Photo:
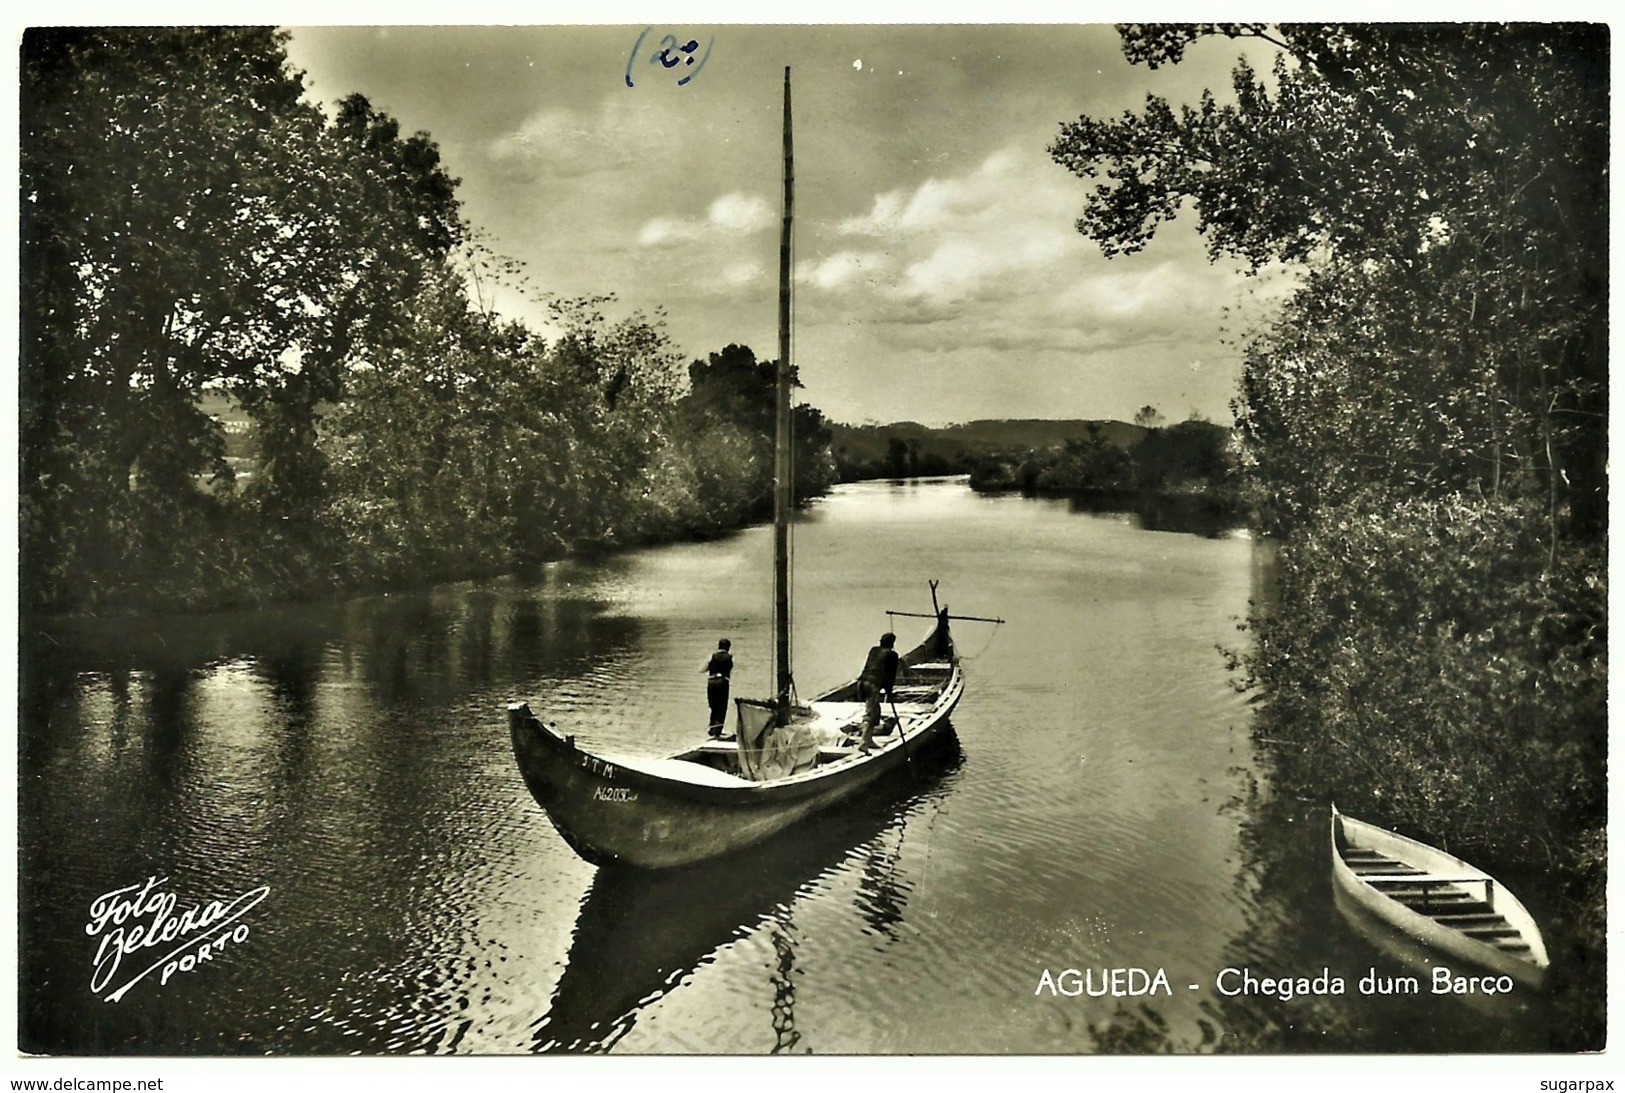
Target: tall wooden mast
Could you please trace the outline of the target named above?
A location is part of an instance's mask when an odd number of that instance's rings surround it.
[[[775,700],[778,725],[787,724],[791,690],[788,526],[793,500],[793,456],[791,442],[791,260],[793,209],[793,172],[790,67],[785,68],[783,108],[783,213],[780,245],[776,423],[774,547],[776,670]]]

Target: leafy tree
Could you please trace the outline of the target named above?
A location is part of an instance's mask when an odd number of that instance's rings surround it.
[[[776,429],[777,361],[758,361],[753,350],[746,346],[732,344],[689,365],[690,393],[687,401],[691,415],[698,415],[697,422],[729,424],[753,439],[751,455],[740,463],[736,472],[750,482],[751,508],[759,512],[771,507],[774,476],[774,449]],[[832,436],[821,410],[801,403],[792,407],[792,437],[794,468],[794,495],[800,502],[824,494],[835,478],[834,463],[829,451]],[[791,388],[801,387],[797,368],[791,366]]]
[[[551,302],[562,335],[550,344],[470,303],[469,261],[484,261],[467,250],[410,305],[411,326],[397,348],[356,371],[323,428],[334,479],[325,519],[342,537],[346,583],[393,583],[506,571],[560,556],[568,550],[635,543],[735,527],[770,499],[748,469],[765,465],[771,487],[771,445],[755,430],[760,409],[733,384],[699,383],[706,404],[676,393],[678,358],[658,318],[607,319],[608,297]],[[754,375],[757,367],[748,350],[724,355]]]
[[[301,76],[286,63],[283,34],[266,28],[42,29],[25,33],[22,54],[22,504],[25,581],[36,604],[113,595],[121,584],[142,588],[154,571],[167,571],[178,588],[194,583],[197,548],[226,537],[233,512],[218,493],[198,489],[200,475],[230,486],[221,428],[198,404],[207,391],[229,391],[257,418],[263,452],[253,491],[272,529],[297,528],[320,499],[323,475],[316,444],[316,410],[340,391],[345,370],[387,339],[412,282],[460,233],[452,190],[427,139],[400,140],[392,124],[358,100],[347,101],[332,127],[302,97]]]
[[[257,501],[272,519],[299,521],[323,500],[324,464],[316,441],[318,408],[340,396],[349,369],[401,340],[405,327],[401,305],[438,271],[463,234],[454,193],[456,182],[441,169],[438,150],[424,133],[401,139],[397,122],[373,110],[364,96],[352,95],[340,102],[334,123],[320,135],[323,185],[309,193],[310,205],[273,214],[282,225],[285,251],[280,260],[298,268],[304,281],[296,304],[290,299],[279,317],[289,342],[280,359],[297,358],[297,368],[286,365],[231,389],[258,421],[264,470]]]
[[[1170,426],[1151,430],[1131,449],[1136,483],[1140,489],[1156,491],[1170,488],[1195,486],[1211,491],[1227,485],[1231,469],[1227,451],[1228,431],[1208,422],[1190,420]]]
[[[1315,261],[1322,304],[1305,299],[1299,306],[1346,317],[1336,336],[1367,342],[1366,358],[1385,356],[1389,374],[1351,376],[1350,397],[1382,399],[1395,371],[1425,388],[1405,416],[1367,414],[1394,426],[1400,448],[1347,445],[1337,462],[1363,462],[1368,473],[1411,474],[1428,415],[1460,419],[1474,458],[1489,489],[1543,493],[1553,531],[1595,538],[1603,528],[1605,372],[1607,31],[1591,26],[1453,25],[1266,26],[1259,24],[1125,27],[1125,53],[1153,66],[1178,61],[1191,41],[1213,34],[1270,41],[1281,49],[1267,80],[1242,61],[1234,72],[1234,102],[1221,104],[1211,92],[1179,111],[1151,96],[1142,114],[1067,123],[1050,150],[1059,164],[1096,183],[1078,225],[1109,253],[1136,250],[1189,202],[1213,254],[1237,255],[1258,268],[1273,261]],[[1259,435],[1304,429],[1268,420],[1282,413],[1269,389],[1290,385],[1291,354],[1271,351],[1250,366],[1242,425]],[[1357,301],[1385,300],[1390,315],[1357,320]],[[1470,423],[1460,376],[1474,372]],[[1290,334],[1304,339],[1316,333],[1304,320]]]
[[[182,530],[208,505],[192,484],[198,472],[229,478],[219,433],[195,405],[207,382],[249,378],[274,355],[259,342],[265,330],[251,318],[267,294],[253,257],[276,251],[276,226],[237,210],[271,199],[278,177],[255,170],[300,134],[312,135],[314,118],[298,109],[299,83],[284,67],[277,37],[262,31],[95,31],[33,28],[24,35],[21,74],[22,293],[21,411],[25,571],[37,596],[110,572],[126,556],[138,561],[161,535]]]
[[[885,464],[894,478],[906,477],[909,472],[909,464],[910,452],[908,443],[903,438],[894,436],[888,438]]]
[[[349,375],[346,392],[323,421],[323,452],[331,480],[323,522],[337,537],[336,549],[347,584],[385,583],[505,571],[510,568],[521,522],[534,531],[542,555],[557,549],[542,511],[520,508],[525,484],[536,477],[550,483],[569,453],[556,419],[548,414],[540,387],[540,345],[520,326],[502,323],[469,307],[459,269],[448,266],[437,279],[424,285],[407,309],[412,325],[397,347]]]
[[[1136,250],[1189,204],[1213,254],[1297,266],[1300,286],[1271,323],[1248,338],[1237,416],[1267,529],[1282,537],[1275,602],[1254,620],[1249,672],[1268,700],[1261,722],[1287,784],[1417,828],[1478,856],[1553,866],[1572,903],[1557,923],[1585,966],[1600,950],[1606,670],[1605,577],[1607,29],[1582,25],[1208,25],[1124,28],[1126,55],[1151,66],[1177,62],[1194,40],[1216,35],[1274,43],[1278,56],[1267,77],[1239,62],[1229,103],[1209,93],[1182,110],[1150,97],[1142,113],[1068,123],[1050,150],[1060,164],[1094,183],[1077,226],[1111,254]],[[1571,996],[1583,1028],[1601,1028],[1583,987]]]
[[[1077,491],[1116,494],[1133,489],[1135,474],[1134,462],[1128,451],[1104,436],[1099,423],[1091,421],[1086,427],[1086,437],[1067,440],[1060,451],[1036,474],[1034,485],[1038,490],[1064,492]]]

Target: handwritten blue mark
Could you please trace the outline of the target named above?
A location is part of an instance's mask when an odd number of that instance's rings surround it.
[[[675,35],[666,33],[659,39],[658,48],[651,50],[647,57],[647,64],[660,66],[667,71],[679,70],[684,74],[677,81],[677,87],[685,86],[701,72],[709,58],[714,42],[714,36],[706,42],[704,54],[695,59],[701,45],[696,38],[682,41]],[[628,58],[625,75],[625,81],[628,88],[634,88],[633,72],[640,52],[653,29],[647,26],[639,35]]]

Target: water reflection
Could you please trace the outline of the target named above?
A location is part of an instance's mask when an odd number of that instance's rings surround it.
[[[1207,497],[1170,495],[1128,497],[1096,494],[1082,494],[1068,497],[1069,511],[1116,519],[1131,519],[1140,530],[1194,535],[1212,539],[1222,538],[1247,526],[1246,516],[1223,504]]]
[[[896,940],[898,927],[902,922],[908,884],[897,875],[906,824],[898,824],[896,846],[888,849],[884,846],[885,838],[878,837],[870,842],[863,855],[863,863],[858,876],[859,899],[856,906],[867,925],[887,940]]]
[[[492,832],[521,819],[501,780],[470,781],[484,764],[508,773],[511,763],[499,732],[501,701],[540,679],[567,678],[587,663],[621,657],[642,639],[638,618],[608,615],[591,592],[562,593],[545,583],[444,587],[411,594],[188,618],[51,620],[24,625],[21,656],[19,874],[23,1046],[44,1053],[398,1050],[439,1036],[436,1022],[415,1014],[409,1034],[369,1027],[401,1009],[450,1004],[456,979],[436,980],[439,962],[416,950],[462,936],[477,919],[466,907],[490,878],[481,858],[501,848]],[[84,934],[86,908],[98,894],[149,877],[164,877],[184,903],[227,898],[262,884],[272,893],[250,922],[252,941],[204,973],[142,986],[115,1006],[103,1002],[87,988],[95,941]]]
[[[1389,997],[1431,991],[1431,976],[1434,968],[1442,965],[1438,952],[1419,943],[1387,922],[1377,918],[1340,889],[1333,889],[1334,903],[1340,916],[1349,929],[1369,946],[1376,959],[1372,960],[1370,991],[1376,997]],[[1494,1019],[1508,1022],[1530,1012],[1536,1005],[1536,995],[1510,993],[1496,996],[1475,994],[1458,996],[1454,1000]]]
[[[1267,544],[1135,531],[1141,516],[1081,518],[1062,501],[976,495],[961,483],[863,484],[838,490],[798,530],[798,673],[812,690],[852,672],[893,606],[914,607],[926,588],[887,559],[906,558],[914,574],[941,575],[957,607],[1011,619],[992,636],[965,633],[967,693],[956,714],[970,761],[951,748],[935,775],[921,754],[907,776],[729,864],[662,877],[592,870],[556,836],[515,770],[502,707],[524,697],[609,750],[666,754],[693,737],[703,652],[730,633],[746,673],[768,673],[770,554],[767,531],[553,566],[534,578],[458,584],[341,602],[190,618],[25,624],[19,742],[19,1036],[26,1050],[54,1053],[269,1053],[614,1051],[1074,1052],[1497,1050],[1507,1028],[1451,1000],[1226,998],[1182,988],[1230,965],[1278,975],[1401,967],[1348,928],[1332,901],[1323,806],[1271,789],[1252,752],[1251,708],[1231,690],[1215,645],[1239,643],[1234,624],[1267,589]],[[85,908],[98,893],[157,874],[190,901],[271,886],[247,946],[205,971],[106,1005],[89,993]],[[1175,996],[1131,999],[1034,997],[1042,969],[1090,965],[1168,967]],[[1516,1044],[1558,1047],[1565,1023],[1532,1014],[1511,1023]],[[1605,982],[1600,968],[1553,972]]]
[[[675,989],[726,945],[765,926],[776,958],[770,977],[774,995],[769,1017],[776,1051],[791,1051],[802,1039],[794,1024],[794,964],[797,935],[792,916],[796,898],[855,856],[862,858],[859,905],[866,920],[885,934],[902,921],[906,885],[897,874],[897,854],[877,849],[892,835],[900,838],[910,818],[948,793],[964,758],[951,727],[904,771],[852,801],[809,820],[742,854],[675,871],[651,872],[607,866],[598,869],[582,901],[566,964],[544,1016],[534,1024],[533,1048],[539,1051],[607,1052],[633,1028],[642,1010]]]
[[[769,1054],[786,1054],[791,1052],[802,1039],[801,1033],[796,1029],[794,1017],[795,987],[795,930],[788,907],[779,906],[775,911],[770,921],[769,931],[776,959],[772,972],[773,999],[770,1008],[775,1040]]]

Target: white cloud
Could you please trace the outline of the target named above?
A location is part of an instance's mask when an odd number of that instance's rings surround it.
[[[747,234],[762,230],[772,225],[776,219],[773,207],[762,197],[735,192],[719,198],[710,207],[707,219],[709,224],[736,233]]]
[[[720,279],[722,286],[727,289],[737,289],[746,287],[765,279],[766,271],[761,263],[756,261],[739,261],[726,266],[722,271]]]
[[[542,110],[526,119],[517,130],[498,137],[487,148],[488,155],[495,161],[506,162],[532,159],[590,140],[590,128],[574,112],[563,108],[555,107]]]
[[[614,170],[625,165],[626,156],[617,153],[596,119],[556,106],[532,115],[517,129],[492,140],[485,148],[486,159],[504,176],[520,180],[554,177],[572,177],[597,171]]]
[[[588,174],[622,170],[635,165],[634,148],[656,155],[662,154],[673,139],[659,128],[654,119],[633,109],[624,97],[612,96],[599,101],[595,108],[577,110],[556,106],[544,108],[526,118],[516,129],[492,140],[484,148],[486,158],[503,176],[520,181],[539,178],[573,178]]]
[[[946,239],[928,255],[908,266],[900,291],[906,296],[936,299],[949,299],[986,291],[997,282],[1018,273],[1045,269],[1075,250],[1071,239],[1062,233],[1013,231],[1007,234],[974,236],[962,235]]]
[[[677,243],[698,238],[703,235],[703,229],[697,222],[687,221],[681,219],[660,217],[647,221],[639,232],[638,241],[641,246],[657,246]]]
[[[686,217],[658,217],[648,220],[639,232],[638,241],[643,246],[671,245],[695,241],[719,234],[736,236],[756,233],[772,225],[776,218],[773,207],[761,196],[735,192],[721,196],[714,201],[703,218]]]
[[[1153,265],[1142,262],[1115,268],[1109,266],[1103,275],[1076,282],[1061,295],[1060,302],[1080,315],[1100,319],[1113,319],[1165,309],[1176,313],[1205,291],[1204,278],[1191,276],[1192,268],[1169,261],[1161,261]]]
[[[802,263],[796,274],[796,281],[827,290],[839,288],[860,280],[873,284],[879,276],[887,273],[891,264],[889,257],[880,252],[843,250],[817,261]]]
[[[881,284],[881,292],[895,299],[939,304],[986,296],[1008,297],[1033,291],[1018,275],[1039,274],[1047,285],[1076,274],[1058,265],[1087,256],[1087,247],[1072,228],[1079,196],[1066,177],[1037,149],[1014,146],[996,151],[971,170],[959,176],[929,178],[915,186],[876,194],[867,213],[841,221],[835,229],[838,236],[884,240],[886,261],[869,261],[862,273],[897,273]],[[859,251],[846,250],[818,264],[808,280],[822,290],[842,290],[857,283]]]
[[[1022,170],[1030,172],[1036,164],[1046,172],[1055,171],[1048,161],[1029,156],[1024,163],[1015,150],[1007,147],[992,154],[972,173],[958,178],[929,178],[910,191],[901,189],[877,195],[868,214],[843,221],[837,230],[843,235],[913,235],[925,231],[954,228],[985,219],[997,209],[1008,209],[1014,196],[1025,196]]]

